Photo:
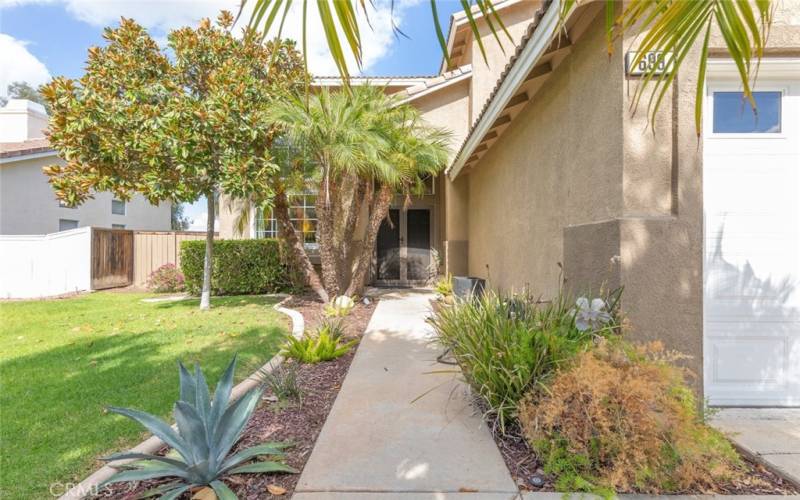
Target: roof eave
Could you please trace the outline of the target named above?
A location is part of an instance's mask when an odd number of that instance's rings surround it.
[[[560,0],[554,0],[545,12],[532,38],[524,47],[519,57],[504,78],[491,101],[470,134],[465,141],[463,146],[451,165],[445,172],[451,180],[455,179],[459,174],[479,143],[527,77],[531,69],[546,51],[556,33],[560,15]]]

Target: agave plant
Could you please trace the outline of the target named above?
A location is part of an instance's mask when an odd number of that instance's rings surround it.
[[[235,402],[228,404],[232,390],[236,356],[228,366],[217,386],[212,399],[202,370],[196,365],[194,376],[180,362],[180,398],[173,407],[177,431],[161,419],[142,411],[113,407],[107,410],[137,421],[172,448],[172,452],[165,456],[128,452],[115,454],[102,460],[109,461],[133,459],[138,461],[118,467],[121,471],[102,484],[101,487],[112,483],[174,477],[174,481],[160,486],[149,493],[161,494],[163,499],[175,499],[191,488],[207,486],[213,489],[220,500],[237,499],[236,495],[220,479],[230,474],[279,472],[296,473],[296,470],[279,461],[260,461],[245,463],[258,456],[282,457],[286,443],[274,442],[247,448],[229,456],[254,411],[263,391],[262,387],[251,389]]]

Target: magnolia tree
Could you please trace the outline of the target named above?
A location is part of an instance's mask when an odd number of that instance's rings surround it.
[[[99,191],[110,191],[123,200],[139,192],[153,204],[164,201],[191,202],[206,196],[208,216],[201,310],[210,308],[211,263],[216,200],[220,191],[235,197],[247,197],[257,192],[260,198],[271,197],[272,178],[280,171],[269,152],[276,132],[267,116],[276,96],[303,88],[306,76],[301,58],[291,42],[276,40],[263,45],[261,34],[246,28],[239,37],[230,32],[234,20],[229,12],[222,12],[215,25],[205,18],[196,29],[182,28],[168,34],[168,50],[162,50],[140,25],[124,17],[118,28],[105,29],[106,46],[90,48],[85,74],[78,81],[60,77],[43,87],[42,93],[52,108],[49,136],[52,145],[66,162],[65,166],[54,165],[45,169],[59,198],[70,205],[77,205]]]

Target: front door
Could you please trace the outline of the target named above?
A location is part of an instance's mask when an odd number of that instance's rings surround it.
[[[376,247],[376,261],[375,280],[377,284],[388,286],[406,286],[421,285],[427,283],[431,275],[432,258],[431,253],[431,210],[426,208],[411,208],[407,209],[391,209],[387,218],[383,222],[379,230]]]
[[[760,406],[800,406],[800,231],[800,78],[771,79],[766,71],[761,72],[754,94],[758,112],[756,117],[743,99],[735,78],[709,80],[704,140],[705,283],[704,288],[705,332],[705,393],[712,405]]]

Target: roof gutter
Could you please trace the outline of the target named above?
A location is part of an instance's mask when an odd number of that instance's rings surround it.
[[[454,180],[458,175],[491,126],[502,112],[517,90],[524,82],[532,68],[545,52],[556,34],[556,30],[558,26],[561,0],[554,0],[544,14],[532,38],[525,46],[516,62],[502,82],[495,95],[470,135],[465,142],[460,152],[446,172],[450,179]]]

